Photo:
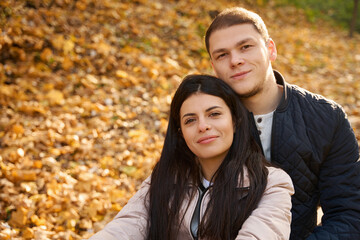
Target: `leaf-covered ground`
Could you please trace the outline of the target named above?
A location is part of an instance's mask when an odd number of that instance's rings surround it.
[[[149,174],[160,153],[167,124],[167,114],[172,94],[183,77],[190,73],[212,73],[209,60],[205,50],[202,37],[214,14],[225,7],[236,6],[238,1],[218,0],[214,1],[110,0],[2,0],[0,4],[0,224],[0,239],[76,239],[87,238],[100,229],[119,211],[134,193],[139,185]],[[279,55],[274,67],[283,73],[287,81],[324,95],[342,104],[348,114],[358,140],[360,140],[360,59],[359,34],[352,39],[347,38],[347,32],[324,22],[308,23],[301,11],[291,7],[278,7],[273,4],[261,5],[262,1],[246,1],[240,5],[256,11],[262,15],[277,46]]]

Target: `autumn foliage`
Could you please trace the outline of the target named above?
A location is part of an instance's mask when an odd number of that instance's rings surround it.
[[[167,125],[167,117],[172,94],[183,77],[190,73],[213,73],[203,42],[203,33],[216,12],[226,7],[236,6],[236,1],[210,1],[114,0],[2,0],[0,4],[0,224],[0,239],[76,239],[87,238],[100,229],[123,207],[142,181],[149,175],[160,154]],[[291,7],[277,8],[262,1],[246,1],[241,6],[257,11],[262,15],[277,46],[279,56],[273,66],[286,76],[287,81],[324,95],[343,105],[352,123],[358,140],[360,140],[360,57],[359,36],[347,39],[347,32],[333,27],[326,22],[308,23],[301,11]]]

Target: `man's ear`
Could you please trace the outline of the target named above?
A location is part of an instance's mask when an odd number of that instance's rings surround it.
[[[275,43],[270,37],[267,42],[267,45],[269,53],[269,57],[270,61],[275,61],[277,57],[277,51]]]
[[[214,66],[213,62],[210,58],[211,65],[214,73],[217,78],[218,76]]]

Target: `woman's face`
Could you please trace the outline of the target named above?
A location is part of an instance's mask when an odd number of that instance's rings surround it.
[[[198,93],[192,95],[184,101],[180,109],[180,116],[181,130],[186,143],[190,150],[199,158],[200,164],[205,164],[210,161],[214,163],[221,163],[225,157],[233,141],[234,127],[231,111],[222,98],[211,95],[202,93]]]

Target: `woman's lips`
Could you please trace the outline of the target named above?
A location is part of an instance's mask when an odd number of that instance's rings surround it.
[[[215,140],[216,140],[217,136],[205,136],[207,137],[203,137],[198,140],[197,143],[204,144],[209,143]]]

